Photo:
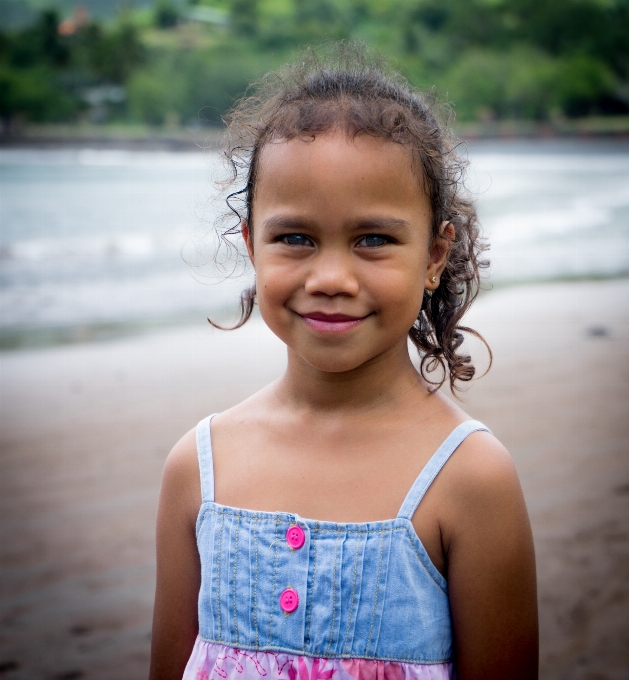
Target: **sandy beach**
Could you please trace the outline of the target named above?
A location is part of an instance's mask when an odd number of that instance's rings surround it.
[[[107,342],[1,353],[0,558],[0,677],[10,680],[137,680],[147,675],[154,576],[154,518],[162,464],[173,443],[202,417],[237,402],[281,373],[285,350],[258,319],[233,334],[211,330],[201,317],[198,324]],[[495,353],[494,367],[484,379],[474,382],[464,397],[464,409],[488,425],[511,451],[522,481],[532,521],[537,551],[541,636],[541,677],[547,680],[622,680],[629,675],[629,279],[607,281],[545,284],[498,289],[483,295],[466,321],[486,336]],[[483,364],[483,352],[474,345],[473,352]]]

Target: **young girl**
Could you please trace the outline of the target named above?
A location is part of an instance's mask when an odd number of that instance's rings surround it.
[[[231,158],[236,183],[244,167],[244,186],[231,195],[244,198],[238,226],[256,273],[256,287],[243,295],[243,324],[257,301],[264,322],[287,345],[288,367],[281,378],[237,406],[202,421],[178,442],[166,461],[159,506],[157,537],[157,581],[150,680],[258,678],[295,680],[528,679],[537,678],[537,624],[534,555],[528,518],[516,473],[508,453],[481,422],[474,421],[438,390],[447,371],[452,387],[474,376],[470,358],[460,354],[462,319],[478,291],[481,244],[475,210],[460,185],[462,163],[427,100],[394,75],[347,54],[332,66],[310,60],[265,79],[255,95],[241,102],[231,116]],[[422,356],[419,372],[409,358],[408,337]]]

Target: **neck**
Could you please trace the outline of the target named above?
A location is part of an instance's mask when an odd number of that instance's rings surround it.
[[[289,349],[287,370],[278,384],[278,396],[283,403],[296,410],[315,413],[346,412],[365,413],[380,409],[390,410],[395,409],[403,402],[408,404],[408,398],[412,395],[420,401],[429,396],[428,389],[413,365],[409,356],[406,341],[398,346],[391,348],[360,366],[346,372],[327,372],[314,368]]]

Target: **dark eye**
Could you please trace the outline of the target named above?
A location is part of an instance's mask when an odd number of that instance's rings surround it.
[[[311,240],[306,236],[302,234],[288,234],[283,236],[278,239],[282,242],[292,246],[309,246],[313,245]]]
[[[387,237],[375,234],[371,234],[363,237],[358,241],[357,246],[362,247],[376,248],[387,244],[392,241]]]

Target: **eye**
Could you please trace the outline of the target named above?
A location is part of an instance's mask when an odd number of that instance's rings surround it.
[[[287,234],[278,238],[278,241],[285,243],[291,246],[312,246],[313,244],[311,240],[306,236],[302,234]]]
[[[357,243],[357,247],[377,248],[392,242],[393,241],[389,237],[376,234],[370,234],[362,237]]]

